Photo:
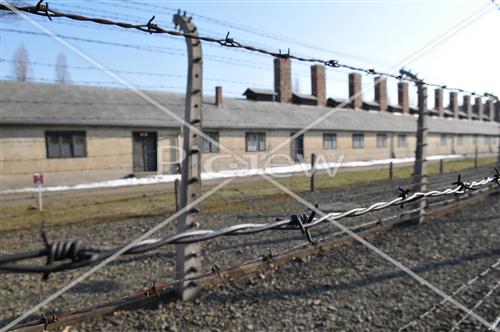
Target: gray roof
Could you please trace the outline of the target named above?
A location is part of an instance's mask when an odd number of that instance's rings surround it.
[[[295,93],[295,91],[292,95],[298,98],[308,100],[315,101],[318,99],[315,96],[311,95],[304,94],[300,93]]]
[[[349,103],[351,102],[347,99],[338,98],[334,97],[330,97],[326,100],[331,100],[332,102],[343,103]]]
[[[152,91],[140,91],[149,97],[174,115],[170,115],[160,110],[134,92],[128,89],[66,85],[1,81],[2,110],[0,124],[25,125],[74,125],[179,128],[179,123],[173,116],[183,118],[185,98],[183,94]],[[312,130],[365,131],[414,132],[416,128],[416,115],[394,114],[387,112],[355,110],[315,106],[301,106],[288,103],[247,101],[243,99],[226,98],[221,106],[214,106],[213,97],[204,97],[203,110],[203,127],[209,129],[224,128],[247,129],[300,129],[319,119]],[[500,131],[500,124],[495,122],[480,122],[476,121],[438,118],[428,118],[429,132],[444,133],[483,134],[498,135]]]
[[[247,90],[242,94],[245,95],[249,92],[256,94],[259,94],[276,96],[277,94],[274,90],[270,89],[252,88],[247,88]]]
[[[446,107],[443,111],[443,114],[447,115],[454,116],[454,112],[451,110],[447,108]]]

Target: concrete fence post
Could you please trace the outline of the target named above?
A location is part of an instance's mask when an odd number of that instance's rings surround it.
[[[474,157],[474,168],[478,168],[478,147],[477,142],[475,146]]]
[[[175,205],[175,211],[179,211],[179,201],[180,181],[179,179],[175,179],[174,183],[174,187]]]
[[[311,155],[311,167],[310,186],[310,191],[312,192],[316,191],[316,155],[317,154],[313,153]]]
[[[202,73],[202,51],[200,39],[185,38],[187,47],[188,61],[187,87],[186,92],[184,121],[190,125],[183,125],[183,149],[186,157],[182,160],[181,173],[180,206],[181,210],[188,206],[201,196],[201,151],[202,142],[201,137],[192,127],[200,131],[202,127]],[[176,279],[188,279],[198,276],[201,271],[201,246],[198,242],[194,244],[176,245]],[[178,233],[198,228],[197,215],[200,210],[196,207],[191,207],[178,218]],[[183,33],[198,37],[198,31],[191,19],[179,12],[173,18],[174,25],[179,26]],[[200,289],[199,285],[194,281],[184,281],[179,283],[179,296],[184,300],[189,300],[198,296]]]
[[[499,134],[496,138],[497,146],[498,153],[497,154],[497,165],[500,170],[500,136]]]
[[[418,113],[417,134],[416,132],[417,139],[415,155],[414,174],[414,185],[415,183],[414,192],[425,192],[427,189],[428,178],[427,177],[427,163],[426,159],[427,151],[427,135],[428,131],[427,124],[427,89],[420,80],[416,80],[418,91]],[[415,214],[414,222],[421,223],[425,220],[426,199],[424,198],[417,201],[415,208],[421,209]]]

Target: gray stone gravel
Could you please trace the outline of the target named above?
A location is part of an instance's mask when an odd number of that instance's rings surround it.
[[[151,310],[126,311],[94,321],[80,324],[70,330],[313,330],[366,331],[396,329],[416,314],[425,310],[440,298],[359,244],[311,257],[310,262],[297,262],[260,276],[249,277],[235,283],[206,291],[200,299],[192,303],[173,303]],[[448,217],[416,227],[398,229],[374,240],[374,244],[442,289],[449,292],[500,257],[500,202],[493,200],[487,204],[483,204]],[[92,276],[46,307],[43,311],[79,309],[124,296],[130,292],[151,285],[154,280],[169,281],[172,277],[174,248],[166,247],[139,257],[122,257]],[[204,244],[205,266],[227,266],[260,255],[285,249],[305,241],[298,232],[269,233],[250,236],[217,239]],[[81,270],[53,274],[48,282],[40,282],[40,275],[0,274],[1,319],[9,320],[40,301],[85,271]],[[74,225],[49,229],[49,235],[59,238],[79,238],[86,242],[101,244],[121,243],[130,240],[159,222],[161,218],[144,219],[93,225]],[[363,205],[394,197],[398,186],[405,186],[405,181],[398,180],[355,187],[302,194],[305,199],[338,209],[352,206]],[[250,220],[261,222],[273,220],[267,211],[271,207],[276,211],[276,202],[251,200],[246,209],[236,214],[205,215],[201,223],[209,229],[249,221],[248,216],[261,215]],[[39,232],[24,230],[2,234],[1,251],[9,251],[39,247]],[[461,317],[461,312],[448,305],[416,326],[417,330],[447,330],[453,322]],[[496,271],[457,298],[470,308],[500,275]],[[500,296],[498,291],[478,309],[477,313],[492,321],[500,312]],[[399,207],[357,218],[343,220],[348,226],[399,212]],[[305,210],[291,199],[284,204],[280,201],[280,214],[285,216]],[[432,177],[430,183],[441,183],[441,189],[454,180],[455,174],[447,174],[440,177]],[[463,173],[465,177],[477,178],[490,173],[489,166]],[[461,326],[461,330],[485,330],[473,320],[468,319]],[[334,231],[333,225],[325,225],[314,231],[313,236]],[[176,229],[171,225],[155,236],[170,234]]]

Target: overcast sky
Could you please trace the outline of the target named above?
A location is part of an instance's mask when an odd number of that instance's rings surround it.
[[[156,23],[165,28],[172,28],[172,16],[177,7],[192,13],[194,22],[199,28],[200,34],[222,37],[228,32],[233,39],[275,51],[279,49],[286,52],[290,48],[290,53],[329,59],[336,59],[343,63],[383,70],[398,68],[403,60],[487,6],[490,10],[406,66],[416,72],[427,81],[479,92],[489,92],[500,95],[500,45],[498,41],[500,29],[500,12],[490,0],[466,1],[283,1],[187,1],[179,2],[157,1],[132,2],[114,1],[52,1],[49,8],[136,23],[146,23],[154,14]],[[185,86],[186,63],[185,42],[181,38],[155,35],[60,18],[30,17],[57,34],[92,40],[88,41],[67,39],[68,42],[112,70],[139,71],[147,74],[118,73],[124,78],[139,87],[182,92]],[[71,79],[75,84],[120,85],[50,37],[16,32],[11,30],[40,33],[39,29],[24,19],[5,14],[2,18],[1,52],[1,75],[6,80],[13,74],[11,61],[16,48],[22,45],[28,50],[31,61],[43,64],[33,65],[31,75],[35,80],[52,81],[55,77],[53,65],[58,53],[65,53],[69,67],[77,66],[81,68],[69,68]],[[273,88],[272,58],[231,49],[227,49],[204,43],[204,90],[211,95],[215,85],[223,85],[225,95],[238,96],[248,87]],[[347,71],[330,68],[327,72],[327,96],[347,98]],[[298,81],[299,92],[310,93],[309,64],[292,62],[293,82]],[[396,103],[396,81],[388,84],[390,101]],[[371,88],[365,96],[368,101],[374,98]],[[364,76],[365,85],[373,82],[373,77]],[[428,105],[433,106],[433,97]]]

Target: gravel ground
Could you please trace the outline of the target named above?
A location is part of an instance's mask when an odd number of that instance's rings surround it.
[[[296,262],[264,275],[246,278],[231,285],[221,286],[205,292],[200,299],[192,303],[173,303],[157,309],[121,312],[109,317],[76,326],[70,330],[205,330],[308,330],[312,329],[357,331],[364,330],[394,330],[416,315],[440,300],[438,296],[399,271],[361,245],[353,245],[327,253],[313,256],[309,262]],[[412,269],[446,292],[450,292],[500,257],[500,202],[494,200],[445,218],[416,227],[398,229],[374,240],[373,244]],[[44,312],[79,309],[121,297],[135,290],[150,286],[154,280],[168,281],[172,276],[174,250],[170,247],[139,256],[121,258],[98,272],[44,308]],[[231,265],[251,258],[282,250],[303,242],[303,237],[297,232],[270,232],[251,236],[216,239],[204,245],[206,267]],[[40,301],[82,273],[85,269],[75,271],[53,274],[47,282],[40,282],[40,275],[0,274],[1,319],[9,320]],[[121,243],[137,236],[159,222],[162,218],[147,218],[95,225],[75,225],[49,229],[49,236],[56,238],[79,238],[88,243],[103,244]],[[397,193],[397,187],[407,185],[406,181],[396,180],[356,187],[301,194],[303,198],[320,204],[320,208],[343,209],[393,198]],[[269,209],[283,216],[306,211],[293,200],[275,202],[267,199],[248,201],[246,208],[235,214],[205,215],[200,223],[208,228],[216,228],[236,223],[272,221]],[[0,248],[3,252],[40,247],[39,231],[22,230],[2,234]],[[447,304],[437,312],[416,325],[417,330],[447,330],[463,313]],[[456,299],[471,308],[487,291],[500,276],[500,272],[496,271],[489,274]],[[500,314],[500,289],[475,311],[491,322]],[[353,225],[401,212],[399,207],[343,221],[346,225]],[[444,188],[455,179],[455,173],[429,179],[433,186]],[[479,178],[490,173],[490,166],[463,172],[465,178]],[[461,325],[461,330],[485,330],[474,321],[469,319]],[[313,236],[334,231],[333,226],[325,225],[314,231]],[[175,232],[174,226],[167,226],[157,237]]]

